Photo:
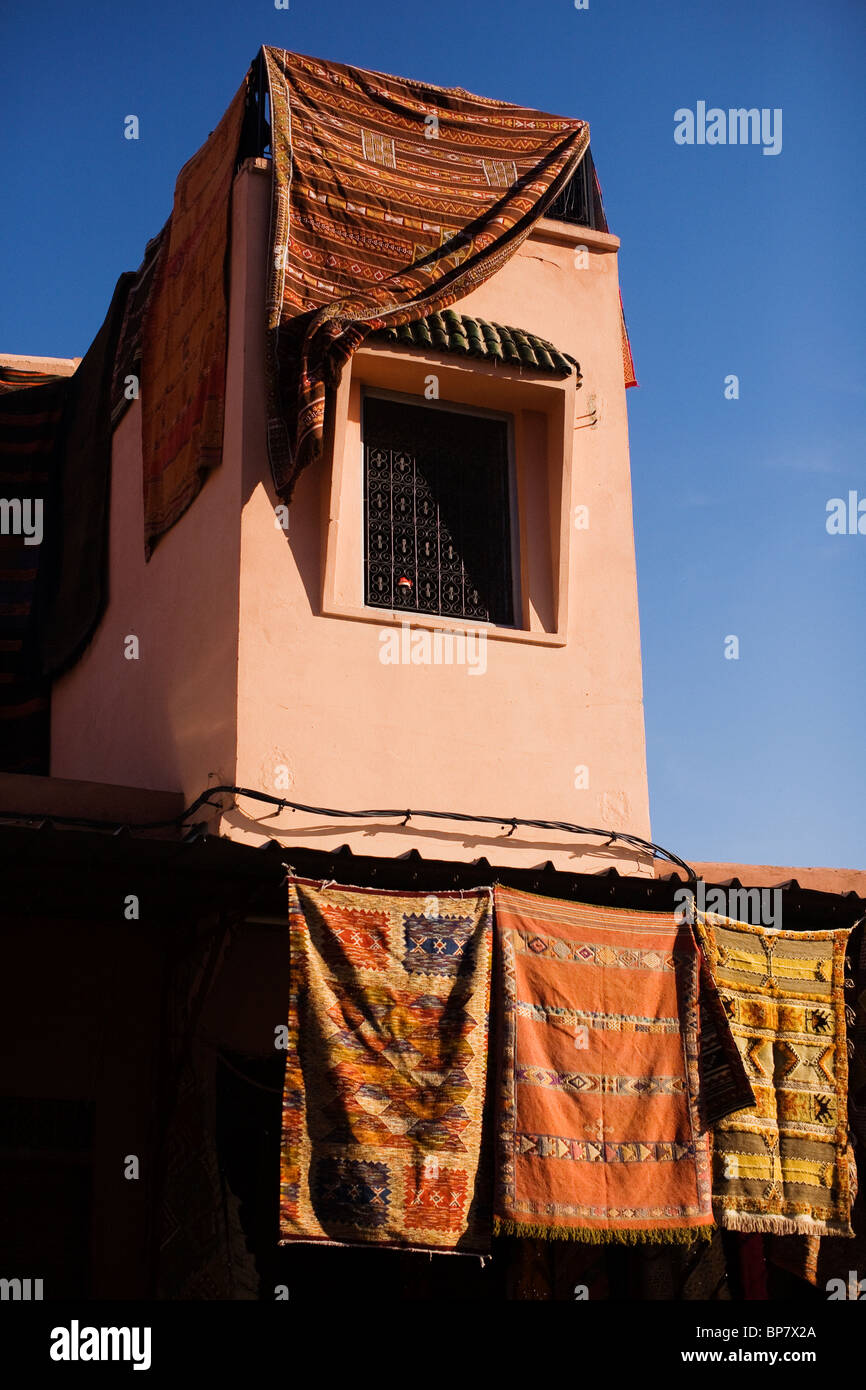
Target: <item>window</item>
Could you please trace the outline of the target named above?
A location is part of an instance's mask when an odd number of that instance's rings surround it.
[[[365,566],[365,602],[366,606],[471,619],[509,626],[514,624],[514,610],[508,417],[480,414],[434,406],[422,406],[365,393],[363,411]]]
[[[550,218],[585,227],[589,229],[608,230],[601,200],[601,192],[595,172],[591,152],[588,148],[572,177],[548,209],[545,215]]]

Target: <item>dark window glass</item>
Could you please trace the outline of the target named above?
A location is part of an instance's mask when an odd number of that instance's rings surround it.
[[[594,169],[591,152],[589,148],[569,181],[548,209],[545,216],[592,229],[606,230],[607,226],[601,201],[601,195]]]
[[[364,401],[365,602],[369,606],[513,624],[507,422],[455,411],[416,406],[369,396]]]

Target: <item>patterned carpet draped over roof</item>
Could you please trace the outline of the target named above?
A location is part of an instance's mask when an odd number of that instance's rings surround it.
[[[713,994],[690,926],[667,914],[585,905],[498,887],[494,890],[504,1026],[498,1122],[498,1171],[495,1204],[496,1229],[506,1234],[597,1242],[688,1242],[713,1227],[709,1125],[721,1113],[750,1101],[751,1092],[733,1048],[719,1045],[725,1021],[714,1017],[713,1060],[700,1056],[702,994]],[[709,1093],[708,1070],[713,1070],[714,1095]]]
[[[289,878],[291,985],[282,1122],[280,1225],[281,1245],[296,1240],[483,1253],[489,1247],[490,1213],[477,1189],[487,1062],[492,931],[490,889],[429,895],[316,885],[308,880]]]
[[[269,449],[275,485],[288,498],[301,471],[320,451],[324,423],[326,387],[370,332],[411,322],[451,305],[493,276],[511,257],[575,170],[590,140],[587,123],[359,68],[265,47],[271,106],[274,173],[268,301]]]
[[[729,1115],[717,1125],[714,1148],[714,1205],[719,1223],[731,1229],[807,1235],[850,1235],[853,1163],[848,1144],[846,1024],[843,967],[850,928],[813,932],[772,930],[707,913],[699,913],[696,926],[755,1095],[755,1106]]]
[[[276,491],[288,500],[300,473],[322,448],[327,387],[371,331],[398,328],[442,311],[485,282],[507,262],[573,175],[590,142],[587,122],[265,46],[263,51],[268,86],[273,187],[268,264],[266,347],[268,452]],[[221,457],[226,382],[227,320],[226,280],[232,188],[245,120],[252,112],[249,72],[218,126],[178,175],[171,218],[149,250],[133,294],[121,351],[123,374],[115,380],[115,420],[124,408],[120,385],[135,369],[140,336],[146,554],[186,510]],[[624,321],[622,339],[625,385],[636,384]]]

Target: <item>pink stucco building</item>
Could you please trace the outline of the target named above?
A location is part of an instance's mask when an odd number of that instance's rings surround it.
[[[581,364],[568,374],[393,342],[370,342],[358,351],[336,390],[326,456],[302,477],[288,517],[280,515],[266,453],[263,321],[269,194],[268,162],[253,158],[238,172],[234,187],[224,456],[199,497],[146,563],[142,549],[141,402],[133,402],[114,434],[111,494],[109,606],[88,651],[53,690],[51,776],[180,792],[187,804],[210,785],[233,784],[328,808],[411,807],[573,822],[650,836],[640,651],[617,261],[620,242],[611,234],[544,217],[505,267],[459,304],[460,314],[536,334]],[[507,624],[365,606],[362,402],[372,392],[424,407],[505,422],[513,605]],[[276,836],[323,849],[343,844],[390,857],[414,846],[445,860],[500,846],[515,866],[550,860],[559,867],[649,872],[649,855],[593,839],[578,844],[548,832],[477,827],[333,823],[300,812],[262,819],[265,808],[241,797],[214,823],[220,834],[255,842]]]
[[[146,559],[141,397],[108,418],[107,604],[92,571],[85,599],[100,613],[88,641],[52,682],[48,775],[0,770],[0,839],[5,885],[0,911],[11,1044],[0,1089],[6,1212],[0,1218],[1,1274],[45,1277],[46,1297],[272,1299],[290,1275],[322,1307],[345,1251],[304,1249],[293,1267],[277,1249],[274,1216],[283,1056],[275,1050],[291,987],[286,925],[286,870],[365,888],[453,892],[496,882],[591,904],[670,910],[682,882],[652,857],[617,237],[600,226],[591,199],[554,201],[511,257],[448,312],[368,337],[330,386],[324,447],[285,506],[274,489],[269,461],[265,326],[273,165],[254,153],[232,175],[223,455],[192,502]],[[549,1265],[527,1245],[489,1263],[373,1254],[362,1279],[380,1297],[568,1297],[576,1284],[565,1247]],[[692,866],[699,881],[777,890],[795,928],[849,927],[866,906],[866,873],[708,862]],[[612,1265],[609,1297],[728,1297],[724,1258],[712,1293],[689,1294],[687,1268],[629,1258]],[[78,360],[0,358],[9,380],[76,378]],[[22,550],[4,578],[24,587],[32,558]],[[141,1163],[134,1183],[124,1169],[131,1155]]]

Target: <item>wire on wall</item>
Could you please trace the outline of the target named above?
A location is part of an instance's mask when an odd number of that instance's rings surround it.
[[[220,785],[204,791],[183,811],[174,817],[148,822],[121,822],[63,815],[0,811],[0,820],[40,820],[83,828],[136,832],[181,827],[203,806],[223,810],[210,798],[224,794],[250,799],[274,806],[276,815],[287,810],[345,820],[373,819],[384,820],[399,818],[404,826],[412,819],[433,819],[511,827],[507,836],[513,835],[517,826],[557,831],[570,835],[605,839],[607,847],[619,844],[648,851],[655,857],[662,858],[684,870],[690,881],[696,881],[696,874],[687,862],[669,850],[643,837],[626,832],[559,821],[505,816],[477,815],[463,812],[403,809],[377,809],[345,810],[309,805],[236,785]]]

